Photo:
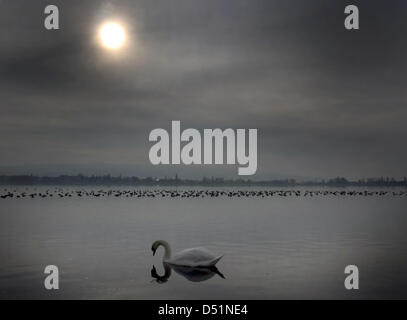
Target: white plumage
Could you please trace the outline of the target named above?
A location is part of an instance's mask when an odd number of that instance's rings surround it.
[[[165,260],[165,262],[176,265],[180,266],[199,267],[208,267],[213,266],[223,257],[221,256],[215,257],[210,251],[202,247],[192,248],[183,250],[175,254],[172,258]]]
[[[158,240],[153,243],[152,247],[153,255],[159,246],[163,246],[165,250],[163,261],[170,264],[179,266],[198,267],[210,267],[215,266],[218,261],[223,257],[221,256],[216,256],[209,251],[205,248],[201,247],[186,249],[178,252],[171,257],[171,250],[169,245],[166,241]]]

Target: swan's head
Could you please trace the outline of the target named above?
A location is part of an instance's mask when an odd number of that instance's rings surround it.
[[[153,252],[153,255],[155,255],[156,251],[157,250],[159,246],[163,246],[165,250],[164,259],[166,259],[170,258],[171,254],[170,246],[169,245],[166,241],[162,240],[157,240],[152,244],[152,248],[151,248]]]
[[[155,254],[157,249],[160,245],[161,244],[160,240],[155,241],[152,245],[152,249],[151,247],[153,253],[153,257]]]

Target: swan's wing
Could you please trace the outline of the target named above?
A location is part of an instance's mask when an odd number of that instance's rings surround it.
[[[198,267],[198,266],[207,267],[215,265],[219,261],[222,256],[216,257],[209,251],[205,248],[200,247],[196,248],[186,249],[181,251],[175,254],[172,258],[168,260],[169,263],[177,265],[185,266]]]

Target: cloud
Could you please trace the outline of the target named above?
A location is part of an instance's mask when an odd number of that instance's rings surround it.
[[[204,174],[235,175],[237,171],[224,167],[217,168],[153,167],[148,164],[148,134],[153,128],[170,126],[171,120],[182,120],[182,127],[211,128],[259,128],[259,167],[257,178],[273,176],[299,176],[328,177],[339,174],[348,176],[385,175],[404,176],[406,169],[406,154],[401,147],[407,134],[404,122],[406,97],[405,85],[407,46],[404,40],[406,29],[404,19],[407,9],[406,1],[355,1],[361,12],[361,29],[355,32],[346,31],[343,26],[345,1],[217,1],[179,0],[169,1],[56,1],[61,13],[61,30],[48,32],[42,26],[46,1],[29,2],[17,0],[2,3],[0,15],[0,34],[3,40],[0,44],[0,146],[2,154],[0,165],[5,173],[31,169],[41,174],[49,165],[56,171],[82,169],[86,172],[108,170],[130,174],[155,174],[176,173],[200,177]],[[103,51],[94,40],[97,27],[107,17],[120,18],[126,25],[131,41],[127,49],[115,56]]]

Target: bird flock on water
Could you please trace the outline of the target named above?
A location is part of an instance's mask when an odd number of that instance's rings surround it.
[[[101,189],[96,190],[84,189],[79,190],[59,188],[58,187],[46,189],[28,188],[28,187],[21,190],[17,189],[3,189],[0,193],[0,199],[11,199],[58,198],[259,198],[282,197],[315,197],[319,196],[342,197],[349,196],[347,197],[362,196],[366,197],[373,196],[407,196],[407,190],[219,190],[207,189],[187,190],[165,189],[153,189],[149,190],[143,189],[130,189],[126,190],[120,189],[109,189],[105,190]]]

